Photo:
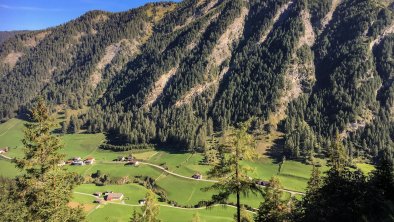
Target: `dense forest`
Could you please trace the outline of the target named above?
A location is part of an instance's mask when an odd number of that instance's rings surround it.
[[[27,32],[29,31],[0,31],[0,44],[12,37],[18,34],[22,34]]]
[[[393,75],[394,26],[392,1],[360,0],[185,0],[179,3],[157,3],[120,13],[93,11],[63,25],[43,30],[18,34],[3,42],[0,47],[0,121],[22,115],[38,95],[51,102],[53,110],[78,110],[62,124],[63,133],[74,133],[82,129],[88,133],[105,132],[111,136],[105,149],[126,149],[134,144],[162,144],[174,146],[191,151],[208,149],[207,138],[236,124],[253,118],[253,130],[259,134],[266,134],[274,129],[284,133],[280,153],[288,158],[310,160],[317,156],[330,154],[331,141],[338,134],[351,158],[361,157],[376,160],[382,150],[388,147],[390,152],[394,152],[394,96]]]

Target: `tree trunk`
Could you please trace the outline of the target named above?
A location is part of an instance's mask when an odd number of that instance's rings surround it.
[[[237,191],[236,195],[237,201],[237,222],[241,222],[241,216],[240,195],[240,188],[239,171],[239,146],[237,143],[236,152],[236,173]]]

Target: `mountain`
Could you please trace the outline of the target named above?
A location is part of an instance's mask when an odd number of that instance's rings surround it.
[[[22,34],[27,32],[29,31],[0,31],[0,44],[12,37],[18,34]]]
[[[394,39],[393,1],[360,0],[185,0],[180,3],[156,3],[122,13],[111,13],[100,11],[93,11],[63,25],[49,29],[19,34],[5,41],[0,47],[0,118],[4,121],[27,109],[37,95],[42,95],[54,105],[83,110],[78,120],[73,119],[73,125],[77,122],[88,132],[106,132],[122,144],[147,143],[160,143],[190,149],[205,148],[207,139],[212,133],[252,118],[253,131],[266,135],[276,129],[284,133],[281,152],[289,157],[309,159],[317,155],[328,155],[333,137],[340,137],[353,157],[375,158],[386,147],[393,149],[394,129],[394,65],[393,61]]]

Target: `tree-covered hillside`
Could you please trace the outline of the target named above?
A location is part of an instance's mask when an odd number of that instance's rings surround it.
[[[393,1],[363,0],[186,0],[179,3],[159,3],[120,13],[93,11],[63,25],[45,30],[23,33],[9,39],[0,46],[0,119],[5,120],[23,113],[35,97],[42,95],[55,106],[86,110],[83,114],[73,117],[63,125],[64,131],[72,132],[80,127],[90,132],[108,132],[116,141],[110,141],[117,144],[161,143],[191,150],[209,148],[205,141],[216,131],[222,131],[230,126],[253,118],[253,130],[261,135],[276,129],[284,133],[283,144],[280,152],[290,158],[310,159],[318,155],[327,155],[333,138],[338,134],[353,157],[363,156],[373,159],[387,145],[394,151],[394,96],[392,64],[394,38]]]

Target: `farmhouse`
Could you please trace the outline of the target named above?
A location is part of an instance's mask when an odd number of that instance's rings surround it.
[[[87,165],[90,165],[94,163],[95,159],[91,157],[87,158],[85,161],[84,159],[84,163]]]
[[[96,192],[92,194],[95,196],[96,196],[100,197],[102,193],[100,192]]]
[[[269,183],[271,182],[260,180],[255,183],[262,186],[267,186],[271,184]]]
[[[121,156],[120,155],[117,159],[117,161],[125,161],[125,157]]]
[[[71,160],[76,161],[81,161],[82,160],[81,157],[75,157]]]
[[[0,154],[7,153],[9,149],[8,147],[5,147],[0,149]]]
[[[199,173],[195,173],[192,177],[192,178],[197,179],[202,179],[203,178],[201,174]]]
[[[122,193],[109,193],[104,197],[106,201],[118,200],[122,200],[124,196]]]
[[[133,161],[134,159],[135,158],[131,155],[130,155],[124,159],[126,160],[124,161]]]
[[[139,161],[135,160],[130,160],[132,161],[128,161],[126,164],[126,165],[137,166],[139,165]]]
[[[82,166],[86,164],[81,160],[78,161],[74,161],[70,164],[73,165],[78,166]]]

